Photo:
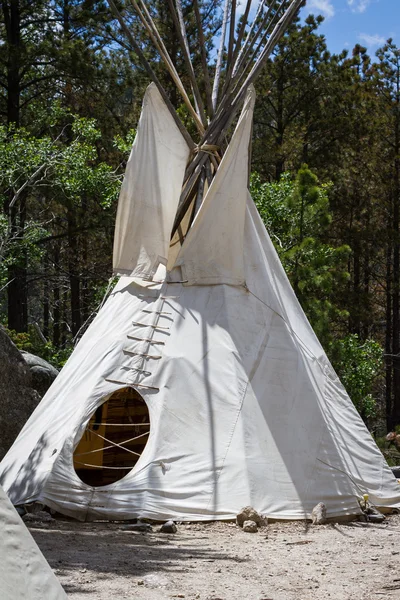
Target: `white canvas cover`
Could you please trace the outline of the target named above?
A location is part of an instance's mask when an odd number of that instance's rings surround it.
[[[243,256],[245,201],[248,182],[244,175],[248,174],[249,147],[252,128],[252,117],[255,100],[255,91],[253,85],[249,90],[234,134],[200,209],[189,231],[176,261],[176,265],[181,267],[182,277],[189,285],[221,284],[244,285],[245,281]],[[208,245],[208,240],[213,242]]]
[[[56,577],[24,524],[1,487],[0,489],[0,600],[66,600],[67,597]]]
[[[141,117],[139,122],[136,136],[128,162],[119,200],[114,239],[113,265],[115,274],[125,274],[140,277],[152,277],[160,263],[166,265],[172,227],[181,191],[186,164],[189,156],[189,148],[154,83],[147,88],[144,99]]]
[[[329,518],[359,513],[358,499],[366,492],[377,507],[400,507],[400,487],[333,370],[295,296],[268,235],[244,184],[247,180],[248,125],[253,115],[247,103],[236,133],[243,128],[234,153],[227,154],[232,162],[242,155],[241,180],[225,178],[226,198],[236,198],[237,208],[215,215],[224,231],[223,245],[217,227],[203,228],[203,238],[194,234],[186,254],[184,241],[180,257],[181,267],[194,258],[194,249],[202,256],[214,255],[209,286],[205,270],[193,268],[190,272],[201,281],[149,282],[123,276],[58,377],[0,465],[0,479],[15,504],[38,499],[64,513],[83,520],[99,518],[126,519],[140,516],[154,519],[201,520],[234,518],[241,506],[248,505],[273,518],[300,519],[310,516],[313,507],[320,501],[326,502]],[[136,388],[148,405],[151,423],[149,440],[135,467],[122,479],[104,487],[91,487],[80,480],[73,467],[73,453],[93,412],[116,390],[128,385]],[[243,229],[237,251],[243,264],[244,284],[225,284],[226,264],[224,252],[232,253],[233,244],[228,232]],[[205,197],[198,218],[199,225],[207,220],[211,202]],[[225,203],[225,190],[221,192],[220,202]]]

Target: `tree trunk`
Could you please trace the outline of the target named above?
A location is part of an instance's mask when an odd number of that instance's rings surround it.
[[[279,181],[284,171],[285,162],[283,155],[284,126],[284,74],[282,68],[277,83],[277,113],[276,117],[277,125],[276,142],[277,146],[275,166],[275,180]]]
[[[386,265],[386,322],[385,345],[386,362],[385,365],[385,389],[386,411],[386,420],[387,430],[390,431],[393,425],[392,420],[392,386],[393,364],[392,331],[392,252],[391,241],[389,238],[389,243],[387,248]]]
[[[80,294],[81,288],[79,272],[78,243],[76,232],[77,226],[74,207],[70,206],[67,211],[68,231],[68,263],[69,269],[70,291],[71,325],[72,333],[73,337],[77,334],[81,326],[81,299]]]
[[[350,321],[350,331],[360,336],[360,296],[361,274],[361,251],[360,244],[359,233],[357,230],[354,235],[352,244],[353,270],[353,285],[352,296],[353,300],[352,305],[352,309]]]
[[[49,284],[50,268],[50,263],[49,258],[47,252],[46,253],[43,260],[44,275],[43,286],[43,334],[48,341],[49,337],[50,310],[50,288]]]
[[[55,281],[53,289],[53,336],[52,336],[54,348],[59,348],[60,344],[60,332],[61,310],[60,287],[59,271],[60,253],[60,244],[58,240],[55,244],[53,258],[55,269]]]
[[[19,0],[2,0],[2,6],[6,35],[8,57],[6,66],[7,72],[7,125],[18,127],[20,122],[20,77],[22,48],[21,33],[20,10]],[[25,251],[18,250],[18,255],[14,263],[8,270],[8,278],[9,284],[7,288],[8,304],[8,327],[18,332],[26,331],[28,324],[26,273],[26,265],[27,259]],[[4,211],[9,223],[8,235],[13,246],[23,239],[26,213],[26,199],[20,199],[19,203],[10,208],[12,193],[11,191],[4,205]]]
[[[27,289],[26,281],[27,275],[27,255],[26,250],[22,250],[18,247],[18,243],[23,239],[26,214],[26,199],[21,199],[19,206],[15,206],[10,209],[6,206],[6,211],[9,221],[9,236],[12,241],[12,245],[17,249],[17,254],[14,258],[13,264],[8,268],[8,279],[9,283],[7,288],[8,308],[8,325],[9,329],[19,332],[23,332],[27,331],[28,325],[28,312]]]
[[[395,164],[395,190],[393,204],[393,232],[394,236],[393,251],[393,275],[392,298],[392,326],[393,344],[392,348],[393,358],[393,406],[392,421],[395,426],[400,424],[400,242],[399,238],[400,228],[400,200],[399,196],[400,186],[400,163],[396,157]],[[396,150],[396,156],[398,156],[398,150]]]
[[[20,64],[22,47],[21,40],[21,34],[20,11],[19,0],[2,0],[2,7],[6,33],[8,57],[7,64],[7,124],[13,124],[17,127],[19,126],[20,110]]]

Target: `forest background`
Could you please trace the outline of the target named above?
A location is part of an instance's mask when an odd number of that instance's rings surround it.
[[[331,55],[320,29],[322,17],[310,16],[292,26],[277,47],[256,83],[257,98],[253,137],[251,192],[302,306],[356,406],[372,433],[378,437],[400,426],[400,51],[390,39],[371,59],[365,48],[357,44],[353,50]],[[91,0],[1,0],[0,13],[0,320],[19,347],[33,352],[61,367],[97,312],[110,285],[113,233],[118,194],[148,79],[118,30],[104,1]],[[205,47],[211,77],[216,64],[213,43],[220,27],[220,0],[202,0],[199,4],[206,31]],[[175,87],[159,64],[131,14],[129,24],[189,130],[191,124]],[[184,72],[173,25],[162,0],[148,1],[174,63]],[[191,1],[183,1],[193,65],[202,61]],[[388,457],[398,461],[394,447],[384,449]]]

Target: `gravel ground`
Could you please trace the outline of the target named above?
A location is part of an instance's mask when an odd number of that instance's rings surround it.
[[[60,580],[71,600],[118,600],[127,599],[156,600],[174,598],[209,600],[374,600],[381,598],[400,599],[400,515],[392,515],[382,525],[358,523],[325,525],[313,527],[303,522],[273,523],[253,534],[245,533],[232,523],[222,523],[179,525],[177,534],[160,534],[156,526],[153,533],[140,533],[123,530],[121,524],[109,523],[80,523],[63,520],[54,520],[47,524],[29,526],[36,541]]]

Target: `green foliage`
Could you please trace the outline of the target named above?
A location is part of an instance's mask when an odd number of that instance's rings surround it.
[[[400,371],[395,358],[399,353],[399,259],[400,169],[399,51],[390,39],[372,62],[363,46],[332,56],[319,29],[323,18],[310,16],[293,24],[277,45],[256,83],[257,89],[252,156],[253,163],[252,194],[304,310],[362,414],[370,419],[377,401],[387,408],[390,429],[400,421]],[[0,202],[4,211],[0,219],[0,320],[7,322],[5,312],[15,305],[21,314],[26,307],[23,324],[14,321],[15,328],[25,329],[27,323],[38,323],[52,344],[45,344],[32,325],[16,342],[59,366],[69,351],[63,349],[95,311],[105,292],[110,273],[115,211],[122,173],[134,139],[142,98],[149,79],[125,46],[119,44],[121,33],[104,0],[17,1],[5,5],[17,7],[14,36],[8,36],[4,9],[0,11],[0,160]],[[195,142],[199,141],[186,106],[148,41],[130,4],[123,2],[124,16]],[[151,0],[148,5],[186,89],[191,92],[183,57],[176,44],[176,35],[165,1]],[[202,94],[205,88],[196,21],[191,0],[182,1],[194,71]],[[205,27],[211,79],[216,58],[212,48],[220,23],[221,2],[198,0]],[[387,386],[378,388],[368,368],[367,347],[371,335],[385,345]],[[347,341],[347,333],[358,333],[357,344]],[[377,363],[372,355],[371,367],[382,370]],[[15,198],[13,215],[8,206]]]
[[[69,114],[69,121],[60,134],[54,138],[50,135],[39,137],[30,134],[26,129],[0,126],[0,198],[4,205],[10,192],[15,193],[24,183],[26,192],[43,187],[43,191],[56,190],[69,201],[80,200],[83,194],[98,197],[101,206],[108,208],[117,197],[120,185],[120,178],[109,164],[98,160],[98,151],[96,143],[101,135],[95,121]],[[65,117],[65,111],[59,112],[55,111],[55,115]],[[57,131],[57,125],[54,124],[53,130]],[[37,169],[41,169],[36,178]],[[124,142],[120,135],[120,143]]]
[[[38,223],[32,220],[30,220],[26,223],[23,236],[16,234],[10,234],[8,220],[4,214],[0,214],[0,292],[6,288],[8,280],[8,271],[11,266],[20,264],[23,261],[29,269],[34,269],[40,262],[44,254],[44,249],[36,243],[47,234],[47,230]]]
[[[400,451],[396,450],[398,449],[392,445],[391,446],[384,435],[383,437],[379,437],[374,440],[381,451],[387,462],[389,466],[398,466],[400,462]]]
[[[349,277],[347,267],[350,250],[348,246],[335,247],[326,242],[324,235],[332,220],[329,205],[329,193],[333,184],[319,185],[317,178],[304,164],[294,181],[288,172],[283,175],[279,182],[262,183],[259,174],[253,174],[251,181],[251,192],[261,216],[269,232],[296,293],[306,314],[329,355],[346,389],[363,418],[370,418],[376,415],[376,393],[375,384],[383,370],[383,349],[377,341],[371,339],[361,342],[357,335],[349,335],[341,339],[334,336],[335,329],[340,331],[340,323],[347,317],[347,312],[335,304],[339,289],[345,289]]]
[[[333,331],[332,323],[340,323],[347,315],[346,311],[335,303],[339,288],[345,286],[348,280],[347,264],[350,248],[345,245],[335,247],[325,241],[325,233],[331,221],[328,195],[332,184],[318,185],[318,179],[304,164],[293,181],[289,173],[285,173],[278,183],[262,183],[259,174],[252,174],[250,189],[253,199],[268,230],[300,302],[317,334],[325,345],[329,343]]]
[[[39,242],[50,235],[55,207],[52,215],[46,215],[46,221],[42,223],[38,220],[44,216],[41,207],[44,199],[77,210],[85,203],[87,198],[96,203],[100,211],[106,211],[116,204],[120,186],[120,174],[108,164],[98,160],[97,143],[100,137],[100,132],[94,120],[79,117],[59,108],[57,103],[51,117],[55,119],[49,134],[38,137],[21,128],[0,126],[0,200],[4,211],[0,217],[0,289],[6,285],[10,267],[20,264],[30,270],[37,269],[46,249]],[[31,218],[24,220],[22,225],[14,225],[10,228],[9,220],[5,214],[8,203],[15,200],[17,208],[23,199],[25,203],[28,197],[31,203],[38,202],[39,211]],[[61,128],[57,124],[56,117],[64,120],[67,116],[69,120],[57,136],[56,132]]]
[[[128,157],[132,147],[134,141],[136,136],[136,130],[131,128],[125,136],[117,134],[114,139],[114,144],[117,149],[124,155]]]
[[[3,207],[7,199],[7,195],[11,192],[15,194],[20,187],[30,179],[41,165],[47,163],[52,153],[52,141],[48,136],[39,138],[29,133],[25,128],[16,128],[12,125],[8,127],[0,125],[0,197]]]
[[[342,382],[359,412],[363,418],[370,418],[376,416],[376,383],[382,373],[383,363],[383,348],[377,341],[370,339],[362,342],[357,334],[351,334],[343,338],[332,343],[329,349],[333,364],[340,377]]]
[[[101,282],[100,284],[95,287],[94,292],[93,301],[97,309],[104,304],[107,299],[109,295],[111,290],[114,288],[118,281],[118,276],[113,276],[109,280],[105,282]]]
[[[67,361],[73,350],[72,344],[64,348],[55,348],[53,344],[49,341],[45,342],[39,334],[36,328],[32,324],[27,332],[18,333],[12,330],[6,329],[7,333],[18,349],[31,353],[44,359],[58,369],[61,369]]]
[[[98,161],[98,154],[96,142],[100,139],[101,135],[96,123],[93,119],[80,118],[75,115],[71,115],[72,119],[71,128],[73,135],[72,139],[65,139],[64,143],[56,142],[54,149],[54,154],[51,161],[51,183],[54,188],[58,188],[68,202],[78,202],[86,195],[92,198],[97,198],[101,207],[109,208],[118,195],[120,184],[119,178],[114,172],[111,166],[103,162]]]

